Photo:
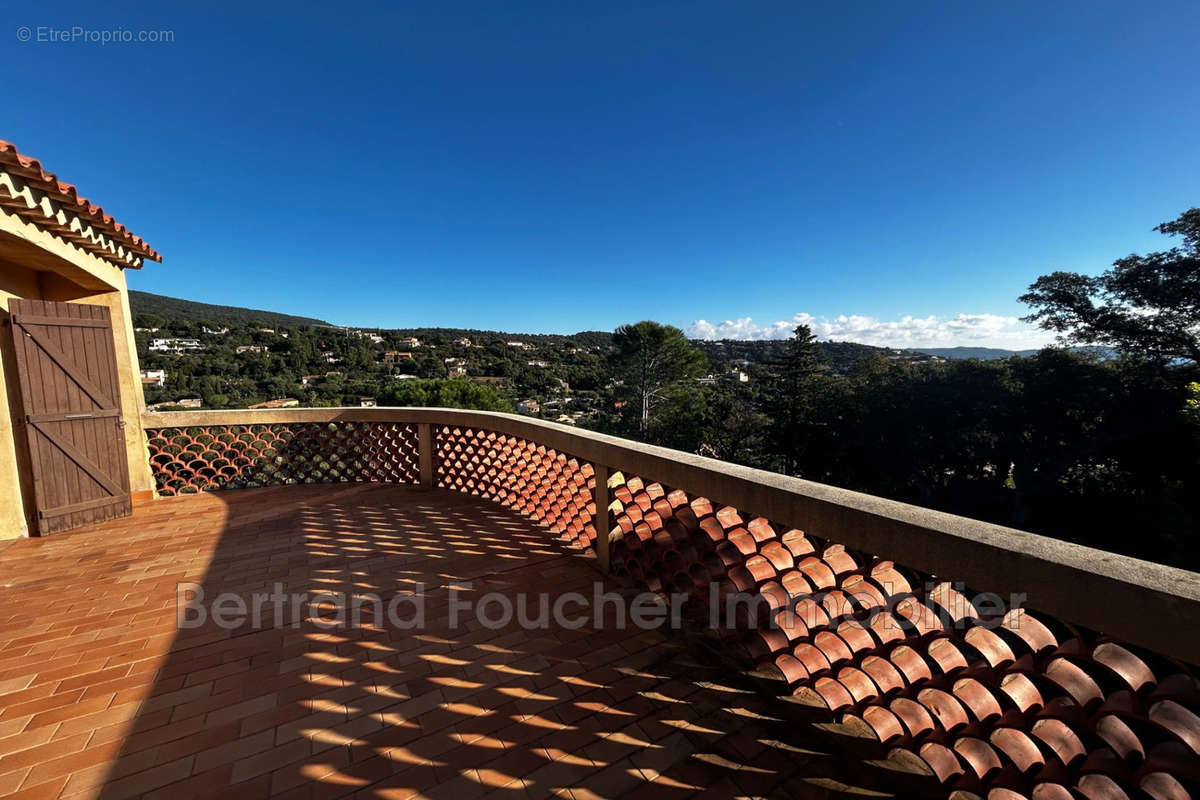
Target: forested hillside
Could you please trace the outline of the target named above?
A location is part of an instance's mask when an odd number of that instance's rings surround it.
[[[324,321],[276,312],[210,304],[132,290],[128,293],[133,316],[153,315],[160,317],[163,321],[182,322],[209,322],[223,324],[246,324],[254,322],[280,326],[329,325]]]
[[[312,406],[357,405],[366,401],[386,405],[457,405],[512,411],[520,400],[534,399],[561,413],[593,409],[604,374],[602,347],[590,343],[597,336],[518,336],[477,331],[381,331],[306,325],[194,321],[144,314],[135,318],[139,357],[146,376],[144,389],[148,405],[198,403],[203,407],[244,407],[277,399]]]
[[[257,323],[259,327],[276,327],[290,329],[312,327],[336,327],[325,321],[272,311],[209,304],[143,292],[130,291],[131,312],[150,327],[168,323],[209,323],[210,329],[224,326],[245,327]],[[552,347],[570,345],[597,348],[608,348],[613,334],[607,331],[582,331],[571,335],[515,333],[476,329],[418,327],[390,329],[367,328],[363,330],[397,336],[447,340],[470,337],[480,341],[504,341],[519,339],[540,346]],[[786,340],[693,340],[693,344],[714,363],[721,365],[737,362],[764,365],[777,362],[788,346]],[[827,363],[836,371],[846,372],[861,358],[867,355],[881,355],[895,360],[930,361],[934,351],[897,350],[850,342],[819,342],[819,347]],[[985,349],[987,358],[1010,352]]]
[[[787,340],[718,340],[714,341],[694,340],[694,344],[713,362],[746,362],[750,364],[767,365],[779,362],[785,355],[789,346]],[[835,372],[846,374],[861,358],[872,356],[880,357],[895,361],[914,362],[932,362],[936,360],[933,356],[920,352],[877,347],[860,343],[821,341],[816,346],[824,362]]]

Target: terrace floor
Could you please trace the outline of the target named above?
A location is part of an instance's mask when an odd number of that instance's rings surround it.
[[[490,629],[468,614],[457,628],[449,627],[449,587],[473,583],[472,595],[581,591],[590,597],[599,575],[586,557],[559,544],[548,531],[497,505],[448,491],[377,485],[344,485],[234,491],[161,500],[137,508],[133,517],[50,538],[19,540],[0,553],[0,796],[144,797],[537,797],[840,796],[863,777],[861,766],[832,755],[817,736],[778,714],[778,703],[747,690],[667,632],[606,628]],[[380,624],[341,630],[270,625],[262,627],[177,629],[175,584],[196,580],[209,599],[222,592],[268,592],[280,581],[288,592],[357,591],[389,598],[425,584],[426,627],[407,631]]]

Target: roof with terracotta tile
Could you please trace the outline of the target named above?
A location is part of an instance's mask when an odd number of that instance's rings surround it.
[[[141,268],[143,260],[162,261],[161,255],[102,209],[79,194],[73,185],[60,181],[55,174],[47,171],[37,159],[21,154],[14,144],[0,139],[0,205],[30,223],[72,243],[84,250],[119,267]]]

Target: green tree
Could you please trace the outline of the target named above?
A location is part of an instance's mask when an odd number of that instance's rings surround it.
[[[1165,235],[1182,237],[1184,246],[1145,255],[1134,254],[1115,261],[1112,267],[1097,277],[1061,271],[1040,277],[1020,299],[1035,310],[1026,319],[1059,334],[1064,343],[1106,345],[1136,356],[1200,363],[1200,208],[1190,208],[1173,221],[1158,225],[1155,230]]]
[[[491,387],[460,378],[448,379],[420,379],[397,381],[383,390],[378,397],[380,405],[387,406],[440,407],[509,412],[513,411],[512,404],[503,398]]]
[[[755,396],[754,385],[721,380],[706,393],[703,440],[699,449],[702,454],[722,460],[752,466],[761,466],[771,419],[761,410],[759,399]]]
[[[646,439],[656,413],[675,388],[700,376],[708,364],[704,354],[694,348],[680,329],[650,321],[644,321],[618,327],[613,336],[612,366],[616,377],[622,381],[636,407],[638,418],[638,430],[642,438]]]
[[[814,407],[817,396],[821,390],[820,380],[827,369],[815,337],[807,324],[796,327],[783,356],[773,369],[767,396],[767,411],[772,420],[768,436],[770,449],[780,460],[783,472],[794,475],[798,462],[798,455],[814,424]]]

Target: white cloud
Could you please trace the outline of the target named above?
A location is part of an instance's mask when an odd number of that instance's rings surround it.
[[[886,320],[864,315],[841,315],[831,318],[798,313],[790,319],[761,325],[747,317],[715,323],[700,319],[688,326],[687,333],[691,338],[755,340],[790,338],[796,325],[807,324],[821,340],[846,341],[895,348],[972,346],[1030,350],[1053,342],[1052,335],[1014,317],[991,314],[961,314],[946,318],[905,316],[895,320]]]

